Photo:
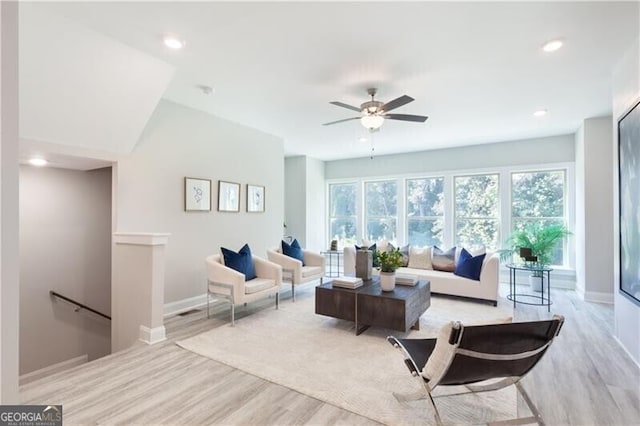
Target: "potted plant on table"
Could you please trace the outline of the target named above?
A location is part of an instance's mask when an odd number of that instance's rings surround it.
[[[536,260],[524,259],[533,270],[529,280],[533,291],[541,292],[544,281],[544,277],[543,272],[539,269],[547,267],[551,264],[553,252],[559,242],[571,234],[564,224],[558,224],[544,225],[537,222],[534,222],[519,230],[514,231],[505,243],[508,248],[498,250],[501,261],[508,261],[512,259],[514,254],[519,255],[522,249],[530,249],[531,254],[531,258]]]
[[[393,291],[395,287],[395,273],[397,269],[403,265],[403,257],[398,248],[394,250],[377,252],[375,252],[380,272],[380,284],[383,291]]]

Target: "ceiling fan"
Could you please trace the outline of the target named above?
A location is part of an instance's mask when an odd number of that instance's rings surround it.
[[[360,112],[361,116],[343,119],[322,124],[325,126],[360,119],[363,126],[371,131],[376,131],[381,127],[385,119],[416,122],[425,122],[428,118],[427,116],[404,114],[389,114],[390,111],[414,101],[414,98],[404,95],[386,103],[381,102],[374,99],[377,92],[377,88],[370,88],[366,90],[371,97],[371,100],[363,103],[358,107],[350,105],[337,101],[330,102],[331,104],[355,111]]]

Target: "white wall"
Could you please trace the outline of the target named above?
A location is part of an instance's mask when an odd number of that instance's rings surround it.
[[[110,353],[111,330],[109,322],[88,313],[76,313],[71,305],[51,298],[48,291],[53,290],[110,316],[111,305],[111,168],[85,171],[20,166],[20,373],[24,374],[86,354],[92,360]]]
[[[204,294],[206,290],[205,256],[219,252],[221,245],[236,250],[248,242],[256,256],[266,257],[266,249],[277,244],[282,237],[284,212],[284,158],[282,141],[274,136],[201,112],[164,100],[159,103],[138,144],[131,155],[118,162],[116,196],[117,232],[166,232],[171,234],[166,250],[165,304]],[[212,179],[212,212],[184,212],[184,176]],[[217,212],[217,184],[218,180],[241,183],[241,206],[239,213]],[[246,187],[247,183],[265,185],[265,213],[246,213]]]
[[[287,234],[297,238],[302,247],[316,251],[326,250],[329,246],[329,242],[325,240],[325,178],[324,174],[325,164],[322,160],[304,156],[285,158],[285,221],[287,225]]]
[[[307,223],[306,236],[306,248],[316,251],[327,250],[331,244],[326,240],[325,229],[325,188],[324,163],[323,161],[307,157],[306,190],[306,219]]]
[[[307,209],[306,202],[306,157],[301,156],[295,157],[287,157],[285,160],[285,211],[284,222],[287,225],[286,234],[296,238],[302,247],[306,247],[306,213]]]
[[[18,205],[18,85],[18,2],[0,2],[0,94],[1,98],[0,113],[0,404],[19,404],[18,379],[18,328],[19,316],[18,311],[19,289],[18,247],[19,243],[18,226],[19,222]]]
[[[577,251],[576,260],[577,290],[586,301],[596,302],[613,303],[613,287],[611,281],[613,274],[613,224],[614,220],[612,204],[613,166],[613,152],[611,148],[611,135],[612,116],[586,119],[576,135],[576,226],[575,230]]]
[[[636,362],[640,365],[640,305],[636,304],[619,292],[619,219],[618,151],[617,121],[624,112],[635,104],[640,96],[640,40],[636,40],[635,44],[629,48],[626,54],[615,67],[613,74],[613,115],[614,123],[612,132],[613,136],[613,196],[614,226],[613,232],[614,238],[614,251],[613,267],[615,306],[615,336]]]
[[[325,179],[336,179],[356,177],[385,176],[412,173],[418,173],[505,166],[515,166],[519,165],[570,162],[574,162],[574,135],[563,135],[553,137],[487,144],[391,155],[369,157],[354,159],[330,161],[325,163]]]

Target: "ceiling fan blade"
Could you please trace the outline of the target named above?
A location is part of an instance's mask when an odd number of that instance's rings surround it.
[[[386,114],[383,116],[387,119],[404,121],[421,122],[425,122],[428,118],[428,116],[413,115],[407,114]]]
[[[361,112],[361,108],[353,106],[337,101],[333,101],[329,103],[331,104],[345,108],[358,112]]]
[[[343,119],[326,123],[322,124],[324,126],[331,125],[343,122],[360,119],[362,117],[353,117],[351,118]]]
[[[412,97],[405,95],[402,96],[397,98],[393,100],[386,103],[381,107],[382,111],[387,112],[414,101],[414,97],[413,99]]]

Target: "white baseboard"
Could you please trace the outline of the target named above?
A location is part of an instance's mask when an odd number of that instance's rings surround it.
[[[77,366],[88,362],[88,354],[84,354],[46,367],[20,376],[19,379],[19,385],[21,386],[62,371],[64,371]]]
[[[614,304],[614,297],[613,293],[606,292],[602,292],[584,291],[583,294],[583,300],[586,302],[598,303],[609,304]]]
[[[194,309],[206,306],[207,302],[207,297],[206,293],[204,294],[185,299],[179,300],[174,302],[166,303],[163,309],[163,314],[165,318],[171,316]]]
[[[640,364],[639,360],[634,359],[634,358],[627,348],[626,348],[618,338],[617,336],[613,335],[614,339],[629,357],[636,366],[640,369]]]
[[[140,329],[139,340],[150,345],[166,340],[166,331],[164,326],[154,327],[156,328],[151,329],[145,326],[140,325]]]

